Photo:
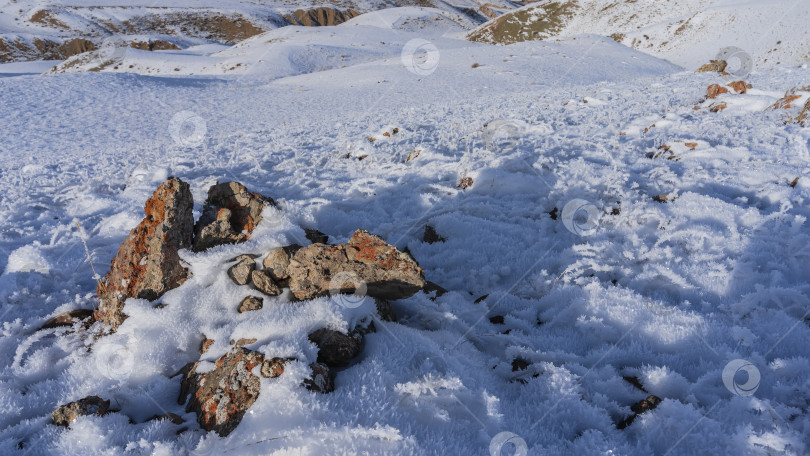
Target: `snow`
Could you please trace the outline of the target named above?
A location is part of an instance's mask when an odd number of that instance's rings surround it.
[[[810,355],[807,326],[810,198],[809,128],[784,121],[797,110],[764,111],[792,87],[806,85],[810,72],[791,64],[753,71],[749,93],[720,95],[729,108],[716,113],[700,108],[708,84],[728,82],[719,74],[696,74],[601,37],[583,34],[558,41],[489,46],[455,39],[452,31],[427,36],[413,30],[373,26],[364,16],[332,29],[276,29],[228,49],[128,54],[126,58],[156,70],[154,75],[106,72],[15,76],[0,79],[0,323],[0,454],[484,454],[501,443],[536,454],[807,454],[810,423],[807,413]],[[393,303],[399,322],[376,321],[358,361],[338,373],[335,392],[323,396],[300,387],[318,353],[306,334],[324,326],[346,331],[375,313],[373,299],[344,303],[327,297],[291,305],[287,296],[268,298],[260,311],[237,314],[237,303],[252,290],[232,284],[225,272],[234,257],[292,243],[307,244],[303,228],[317,228],[342,243],[361,227],[412,253],[431,280],[450,290],[434,300],[424,293]],[[131,298],[126,306],[127,319],[116,334],[98,338],[66,328],[36,331],[47,318],[70,309],[94,307],[96,284],[83,240],[98,274],[104,274],[121,241],[143,216],[144,200],[170,175],[190,183],[198,217],[210,184],[233,179],[276,200],[248,242],[181,254],[193,276],[154,303]],[[239,338],[257,338],[248,347],[273,357],[295,357],[281,377],[261,380],[261,394],[236,430],[225,439],[198,429],[195,416],[177,404],[179,378],[170,376],[197,355],[203,335],[217,341],[203,357],[205,370]],[[66,429],[50,425],[50,413],[60,404],[89,395],[103,396],[118,412],[102,417],[82,417]],[[738,395],[726,387],[723,370],[738,358],[749,362],[761,375],[753,395]],[[648,392],[664,401],[621,431],[615,427]],[[440,57],[423,52],[403,60],[402,51],[412,39],[428,40]],[[420,239],[428,223],[447,241],[427,244]],[[173,412],[187,420],[182,426],[149,417]],[[651,158],[667,144],[677,159]],[[384,12],[391,24],[415,12]],[[519,356],[531,365],[513,372],[512,361]],[[636,389],[621,377],[637,377],[647,392]],[[475,180],[467,191],[456,187],[462,176]],[[209,65],[243,63],[244,72]],[[744,385],[749,377],[736,371],[732,385]],[[673,198],[663,204],[651,198],[663,193]]]

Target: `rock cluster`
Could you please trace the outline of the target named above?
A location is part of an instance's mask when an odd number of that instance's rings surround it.
[[[114,330],[125,320],[124,303],[130,297],[154,300],[187,280],[190,273],[183,265],[178,252],[182,249],[202,250],[223,244],[241,243],[248,239],[262,218],[262,209],[275,204],[272,199],[250,192],[241,184],[235,182],[219,183],[211,187],[201,216],[195,225],[192,214],[193,202],[188,184],[177,178],[171,178],[158,188],[146,204],[145,217],[121,245],[108,273],[98,286],[100,305],[94,316]],[[305,300],[336,293],[355,293],[361,285],[367,295],[375,298],[378,312],[384,320],[392,321],[396,318],[389,300],[406,298],[427,287],[422,269],[411,256],[364,230],[359,230],[344,244],[328,245],[328,236],[315,230],[308,230],[307,235],[314,243],[305,247],[293,245],[273,249],[257,265],[259,255],[244,254],[232,259],[224,272],[236,285],[252,287],[266,296],[282,296],[282,288],[290,288],[293,300]],[[296,359],[276,357],[266,359],[264,354],[245,348],[258,341],[254,338],[231,341],[232,349],[217,359],[215,368],[203,373],[197,371],[200,361],[189,363],[182,371],[181,389],[178,403],[185,406],[187,412],[195,412],[201,428],[226,436],[236,428],[247,411],[260,395],[261,377],[275,378],[284,374],[287,363]],[[326,393],[334,391],[336,371],[354,362],[362,351],[364,335],[374,330],[373,322],[368,321],[347,334],[328,328],[320,328],[310,333],[307,338],[318,347],[318,358],[310,364],[311,376],[303,381],[303,386],[312,391]],[[87,398],[58,408],[54,415],[54,423],[66,425],[81,415],[106,412],[109,405],[93,398]],[[249,295],[241,299],[236,310],[240,313],[262,310],[265,298]],[[49,327],[71,324],[78,315],[67,314],[47,323]],[[203,336],[198,355],[204,356],[216,342]],[[349,274],[354,280],[340,281],[341,274]]]

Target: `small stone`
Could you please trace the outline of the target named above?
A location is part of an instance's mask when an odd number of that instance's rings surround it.
[[[249,311],[253,311],[262,309],[263,305],[263,299],[258,297],[252,296],[248,296],[242,300],[239,306],[238,311],[239,313],[243,313]]]
[[[259,339],[253,338],[240,338],[234,343],[233,339],[230,341],[231,345],[235,345],[237,347],[242,347],[255,343]]]
[[[266,378],[274,378],[278,377],[283,374],[285,366],[287,360],[280,358],[276,357],[269,360],[265,360],[262,364],[261,370],[260,371],[262,376]]]
[[[161,415],[154,415],[146,421],[157,421],[168,420],[174,424],[178,425],[182,424],[186,421],[178,415],[170,412],[167,412]]]
[[[346,366],[361,352],[361,343],[360,338],[352,337],[331,329],[323,328],[312,333],[308,336],[309,340],[317,345],[319,348],[317,361],[333,367],[341,367]]]
[[[200,355],[201,355],[208,351],[210,348],[215,342],[213,339],[204,338],[202,342],[201,343],[199,350]]]
[[[109,410],[110,400],[103,400],[97,396],[89,396],[60,406],[52,413],[51,417],[54,424],[60,426],[67,426],[81,416],[95,415],[102,416]]]
[[[655,409],[662,401],[660,398],[654,395],[650,395],[645,399],[640,401],[630,407],[634,414],[617,424],[617,429],[623,429],[632,424],[638,416],[648,411]]]
[[[458,184],[458,188],[465,190],[473,186],[474,182],[474,180],[470,177],[464,177],[462,178],[461,178]]]
[[[303,383],[307,390],[326,394],[334,391],[334,374],[325,364],[319,363],[314,363],[309,366],[312,371],[312,375],[310,379],[305,379]]]
[[[249,283],[251,274],[255,269],[256,265],[252,257],[248,255],[242,255],[234,259],[238,262],[228,269],[228,276],[238,285],[246,285]]]
[[[489,321],[493,324],[502,325],[506,322],[505,321],[504,316],[499,315],[495,315],[497,316],[490,317]]]
[[[526,360],[522,358],[515,358],[512,362],[511,364],[512,368],[512,372],[515,372],[525,370],[529,367],[530,363]]]
[[[75,309],[57,315],[47,320],[38,330],[57,328],[58,327],[68,327],[72,326],[76,323],[93,317],[94,313],[93,309]],[[93,320],[91,320],[85,326],[89,326]]]
[[[261,270],[253,270],[251,273],[251,280],[255,288],[266,295],[271,296],[279,296],[282,292],[280,288],[266,272]]]

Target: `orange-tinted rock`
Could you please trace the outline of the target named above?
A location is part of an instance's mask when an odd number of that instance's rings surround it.
[[[707,87],[707,98],[714,99],[719,95],[725,93],[729,93],[728,89],[718,84],[713,84]]]
[[[728,87],[732,88],[735,92],[735,93],[742,94],[748,93],[747,92],[748,85],[743,81],[735,81],[728,84]]]
[[[290,359],[285,359],[276,357],[269,360],[265,360],[262,365],[260,372],[263,377],[268,378],[274,378],[278,377],[283,374],[285,368],[286,362]]]
[[[701,67],[696,70],[696,72],[716,72],[720,73],[724,72],[727,66],[727,62],[723,60],[710,60],[710,63],[702,65]]]
[[[193,200],[188,184],[177,178],[172,178],[160,185],[144,206],[146,216],[121,245],[116,256],[112,261],[110,270],[97,286],[97,294],[99,298],[99,306],[95,318],[116,330],[126,317],[123,310],[126,298],[139,298],[154,300],[183,283],[188,277],[188,271],[181,264],[178,251],[191,246],[193,229]]]
[[[238,346],[216,361],[216,368],[206,373],[202,374],[196,372],[197,363],[193,365],[186,372],[182,381],[179,403],[183,404],[190,395],[185,411],[196,413],[199,426],[208,431],[214,431],[223,437],[231,433],[239,424],[247,411],[258,397],[260,390],[260,379],[251,372],[256,366],[262,365],[264,355]]]
[[[376,298],[394,300],[406,298],[421,290],[425,285],[424,273],[412,257],[390,245],[380,238],[362,230],[357,230],[347,243],[334,246],[315,244],[299,249],[291,259],[289,267],[289,286],[296,298],[303,300],[328,295],[331,286],[340,285],[340,289],[334,291],[342,293],[355,293],[356,281],[346,281],[340,284],[331,284],[332,279],[338,274],[344,272],[354,274],[367,286],[366,295]]]
[[[201,251],[217,245],[237,243],[246,241],[262,218],[262,211],[266,205],[275,205],[273,200],[258,194],[249,192],[245,186],[237,182],[216,183],[210,188],[202,215],[195,226],[194,251]]]

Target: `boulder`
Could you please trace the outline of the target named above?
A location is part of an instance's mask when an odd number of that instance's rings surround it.
[[[253,258],[249,255],[241,255],[234,260],[238,262],[228,269],[228,276],[238,285],[247,285],[250,281],[250,277],[256,266]]]
[[[353,273],[366,284],[367,295],[381,299],[394,300],[406,298],[421,290],[425,285],[424,273],[413,258],[390,245],[380,238],[363,230],[357,230],[347,243],[335,246],[316,244],[301,248],[293,255],[288,268],[290,276],[289,285],[292,292],[297,299],[303,300],[328,295],[330,288],[330,283],[335,276],[342,272]],[[341,289],[341,293],[353,293],[355,289]]]
[[[294,244],[287,246],[278,248],[270,252],[263,261],[264,270],[278,285],[284,287],[288,286],[289,272],[288,270],[291,258],[302,246]]]
[[[325,364],[319,363],[314,363],[309,366],[312,371],[312,375],[309,379],[305,379],[303,383],[307,390],[322,393],[329,393],[334,391],[334,373]]]
[[[355,332],[352,336],[344,334],[338,331],[322,328],[312,333],[308,336],[309,340],[317,345],[319,349],[317,361],[332,367],[342,367],[346,366],[360,353],[362,346],[362,336]]]
[[[145,206],[145,217],[121,245],[116,256],[112,261],[110,270],[97,286],[97,293],[100,302],[95,318],[116,330],[126,317],[123,311],[125,300],[130,297],[155,300],[168,291],[182,284],[188,277],[188,270],[182,266],[178,251],[191,246],[194,222],[192,213],[193,201],[189,185],[178,178],[172,177],[158,187]]]
[[[266,295],[271,296],[276,296],[281,294],[281,289],[265,271],[259,270],[254,270],[251,274],[251,280],[255,288]]]
[[[217,245],[238,243],[246,241],[262,218],[262,211],[266,205],[275,206],[275,202],[271,199],[258,194],[249,192],[245,186],[237,182],[227,182],[214,184],[209,190],[203,213],[195,226],[193,251],[201,251]]]
[[[81,416],[96,415],[101,416],[109,411],[110,400],[103,400],[97,396],[89,396],[60,406],[52,413],[51,417],[54,424],[60,426],[67,426]]]
[[[258,397],[260,390],[260,379],[250,371],[263,363],[263,354],[243,348],[235,348],[218,360],[214,369],[204,374],[196,373],[196,363],[186,372],[182,380],[180,396],[178,402],[183,405],[189,395],[186,412],[196,412],[199,425],[207,431],[214,431],[222,437],[227,436],[238,426],[246,412]]]
[[[238,313],[243,313],[248,311],[252,311],[259,310],[263,307],[263,299],[258,297],[252,296],[246,296],[241,302],[238,308]]]

